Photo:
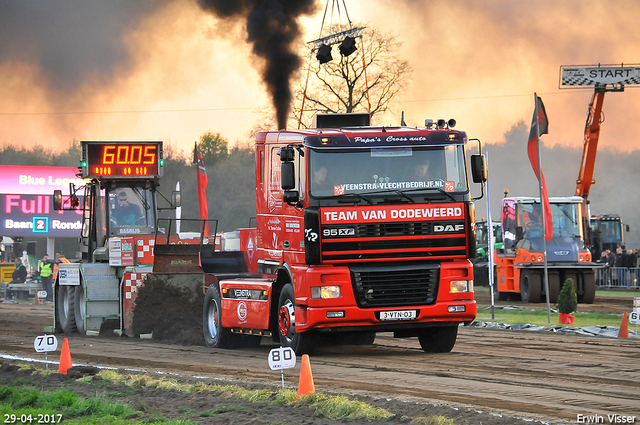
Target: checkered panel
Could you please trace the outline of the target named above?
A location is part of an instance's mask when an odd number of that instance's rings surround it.
[[[154,255],[153,252],[155,242],[154,239],[138,239],[136,242],[136,248],[137,264],[153,264]]]
[[[143,278],[148,273],[125,273],[123,277],[124,287],[124,292],[125,300],[134,300],[137,295],[138,287],[142,285]]]

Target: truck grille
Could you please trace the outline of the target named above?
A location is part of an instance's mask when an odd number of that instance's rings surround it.
[[[436,264],[430,265],[400,266],[378,267],[374,268],[356,267],[351,267],[352,281],[354,292],[358,306],[364,308],[403,306],[430,305],[436,302],[439,278],[439,266]]]

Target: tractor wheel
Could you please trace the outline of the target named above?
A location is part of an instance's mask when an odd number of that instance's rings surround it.
[[[423,329],[418,336],[420,345],[425,353],[446,353],[451,351],[455,344],[457,338],[458,326],[454,325],[455,326],[436,327]]]
[[[56,292],[56,305],[57,313],[60,325],[64,333],[73,333],[78,331],[75,319],[75,286],[59,285]]]
[[[81,284],[72,289],[75,289],[74,298],[74,317],[77,329],[80,334],[85,334],[85,321],[86,303],[84,286]]]
[[[592,304],[595,299],[596,289],[595,272],[586,273],[586,271],[583,275],[583,292],[580,294],[578,294],[578,303]]]
[[[294,296],[292,284],[286,284],[282,289],[279,299],[278,307],[278,327],[280,342],[283,347],[291,347],[297,355],[308,354],[312,354],[317,344],[316,335],[307,332],[303,333],[297,333],[295,329],[295,319]]]
[[[229,329],[222,327],[221,295],[217,283],[210,286],[206,292],[203,309],[203,327],[205,343],[208,347],[217,348],[238,348],[240,339],[239,335],[235,335]]]
[[[540,302],[541,294],[541,277],[539,273],[536,273],[529,270],[526,270],[521,273],[520,286],[520,290],[521,300],[526,303],[536,303]]]
[[[557,303],[557,301],[560,289],[560,276],[558,272],[554,273],[548,273],[549,299],[549,303]]]

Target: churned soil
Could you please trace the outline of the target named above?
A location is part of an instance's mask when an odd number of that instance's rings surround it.
[[[129,387],[105,381],[94,375],[99,368],[110,367],[124,374],[145,374],[184,383],[236,385],[250,389],[267,388],[278,394],[281,376],[267,368],[268,351],[278,346],[264,338],[261,347],[239,350],[216,350],[203,346],[201,308],[193,309],[187,301],[175,303],[175,311],[167,309],[163,301],[180,295],[169,291],[147,299],[141,292],[139,298],[153,314],[139,316],[138,333],[154,333],[154,340],[98,336],[58,335],[59,347],[68,336],[74,366],[67,375],[34,373],[29,368],[45,369],[43,354],[34,352],[33,339],[53,324],[53,304],[0,302],[0,385],[28,385],[38,389],[70,389],[88,397],[98,396],[129,405],[138,412],[138,420],[162,417],[172,420],[187,420],[198,423],[271,424],[391,424],[428,423],[426,417],[445,416],[457,424],[475,424],[576,423],[577,414],[635,414],[640,421],[640,406],[637,402],[640,344],[638,340],[466,327],[460,329],[457,343],[452,353],[432,355],[423,354],[416,339],[395,339],[385,333],[378,336],[373,346],[348,346],[320,349],[311,359],[316,390],[328,394],[340,394],[388,410],[393,416],[383,420],[331,420],[319,416],[310,407],[269,404],[274,399],[256,403],[230,398],[217,392],[190,393],[146,387]],[[632,298],[613,296],[596,297],[592,305],[578,305],[581,311],[620,313],[632,311]],[[287,388],[297,390],[299,363],[284,374]],[[477,291],[476,298],[480,307],[491,305],[488,291]],[[59,350],[49,355],[49,369],[57,370]],[[187,337],[180,336],[189,325],[194,327]],[[155,337],[165,328],[164,340]],[[86,382],[77,381],[82,376],[92,377]],[[496,304],[517,304],[511,301]]]

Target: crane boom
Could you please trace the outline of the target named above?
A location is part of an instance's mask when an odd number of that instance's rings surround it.
[[[580,196],[584,199],[585,207],[589,196],[591,185],[595,183],[593,177],[597,148],[602,120],[602,107],[606,90],[600,87],[596,87],[590,103],[584,134],[584,142],[583,153],[577,181],[576,182],[576,196]],[[583,208],[583,214],[588,214],[586,208]]]

